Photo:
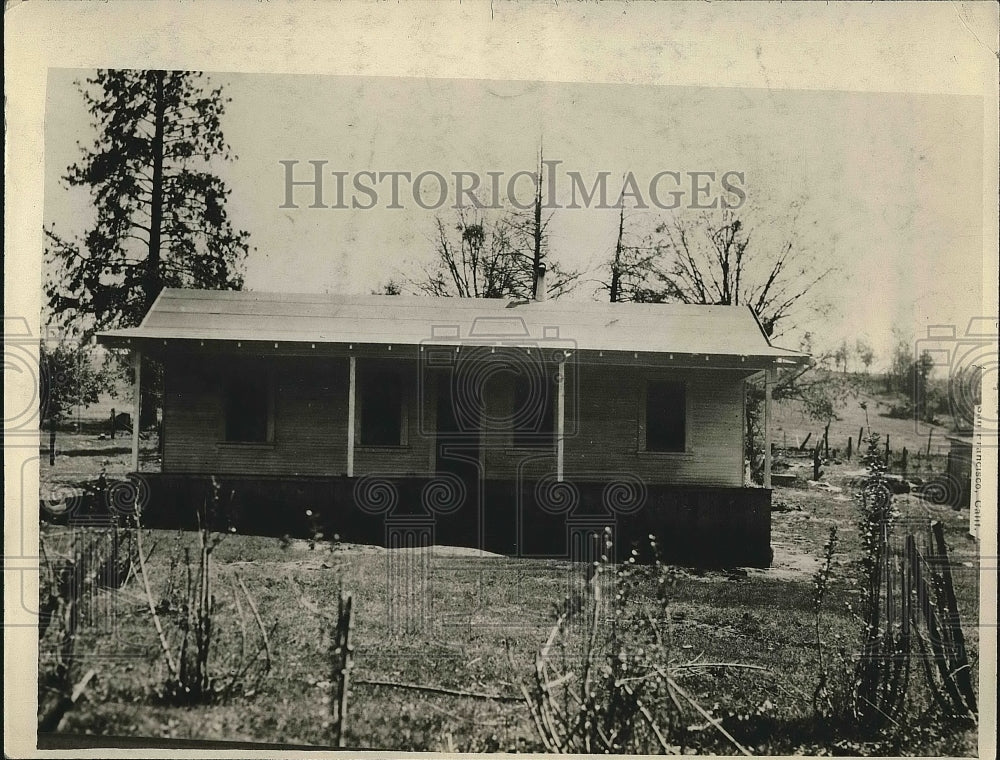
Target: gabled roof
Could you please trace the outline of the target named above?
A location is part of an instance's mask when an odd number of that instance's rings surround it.
[[[395,296],[304,294],[164,289],[139,327],[99,333],[99,342],[120,347],[152,341],[224,341],[328,344],[449,345],[459,343],[483,345],[534,346],[540,341],[557,339],[575,350],[756,357],[802,361],[807,355],[770,345],[751,309],[744,306],[608,303],[561,300],[521,303],[502,300]]]

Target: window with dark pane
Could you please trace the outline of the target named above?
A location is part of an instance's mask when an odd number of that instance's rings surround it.
[[[685,452],[686,436],[686,403],[684,382],[656,380],[648,382],[646,398],[646,449],[650,451],[673,452]]]
[[[537,372],[522,372],[514,376],[512,413],[513,435],[513,446],[518,447],[547,446],[552,444],[554,432],[555,390],[552,373],[539,367]]]
[[[360,444],[365,445],[378,445],[397,446],[402,444],[403,385],[398,371],[390,369],[372,368],[362,374],[359,386],[360,406]]]
[[[250,371],[237,377],[230,378],[226,387],[225,410],[225,441],[236,442],[268,442],[269,391],[267,378],[264,374]]]

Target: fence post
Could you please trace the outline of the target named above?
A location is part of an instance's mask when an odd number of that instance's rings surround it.
[[[114,440],[116,431],[116,409],[111,407],[110,418],[110,440]]]
[[[942,626],[951,645],[949,674],[968,711],[974,715],[977,710],[976,696],[972,684],[968,665],[967,652],[959,614],[942,522],[935,520],[930,524],[934,541],[934,572],[940,577],[940,584],[935,584],[939,590],[938,608],[942,613]]]
[[[849,462],[852,457],[852,439],[853,438],[849,437],[847,447],[846,454],[846,458]]]
[[[341,592],[338,607],[338,616],[333,643],[334,665],[334,683],[338,685],[338,691],[334,705],[336,710],[334,725],[336,743],[336,747],[344,747],[347,719],[347,697],[352,660],[353,646],[350,642],[350,637],[352,622],[352,595]]]

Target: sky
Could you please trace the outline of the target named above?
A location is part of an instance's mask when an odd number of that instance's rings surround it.
[[[982,313],[983,102],[972,96],[407,78],[209,73],[230,99],[221,127],[238,160],[214,167],[232,190],[228,208],[235,226],[249,231],[253,249],[246,264],[245,284],[249,289],[297,292],[369,292],[390,279],[408,281],[433,262],[436,217],[455,222],[453,208],[422,210],[402,184],[400,209],[389,209],[388,184],[381,184],[378,206],[370,209],[308,208],[313,198],[310,188],[295,190],[299,208],[285,208],[285,161],[297,161],[296,179],[311,178],[310,160],[323,160],[326,172],[388,172],[457,171],[512,174],[534,168],[540,145],[547,160],[558,161],[556,198],[567,205],[571,182],[565,172],[578,171],[589,186],[599,172],[608,172],[613,196],[625,172],[633,172],[648,204],[648,179],[661,171],[689,172],[742,173],[746,202],[739,212],[752,231],[752,250],[773,251],[792,239],[812,272],[831,266],[837,270],[815,288],[813,303],[829,307],[820,312],[804,307],[782,342],[794,348],[803,330],[812,331],[817,349],[865,337],[887,358],[894,327],[917,338],[933,325],[955,324],[961,335],[969,319]],[[95,135],[75,81],[91,72],[51,68],[48,78],[45,135],[45,221],[62,234],[82,234],[93,215],[87,191],[66,188],[60,177]],[[549,212],[549,254],[566,266],[586,271],[572,298],[594,299],[601,270],[616,245],[617,213],[614,209],[560,209]],[[691,212],[629,209],[626,232],[635,240],[675,213],[690,219]],[[336,186],[332,173],[324,177],[324,199],[330,205]]]

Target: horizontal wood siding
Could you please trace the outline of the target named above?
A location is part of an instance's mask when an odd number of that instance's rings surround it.
[[[179,354],[165,358],[164,472],[247,475],[341,475],[346,473],[348,359],[283,357],[279,360],[249,360],[232,357]],[[566,434],[564,462],[566,478],[584,481],[613,480],[616,473],[637,477],[649,483],[739,487],[743,480],[743,373],[723,370],[662,370],[570,364],[566,385]],[[515,448],[508,418],[513,399],[509,376],[491,379],[486,396],[485,420],[501,420],[483,431],[481,456],[485,478],[533,480],[555,472],[555,447]],[[406,445],[398,447],[355,447],[355,475],[385,474],[421,476],[433,472],[435,409],[425,407],[422,426],[418,408],[418,367],[412,360],[394,360],[406,381]],[[270,372],[274,390],[274,441],[267,445],[236,445],[224,443],[223,397],[224,379],[229,372]],[[685,381],[687,392],[687,451],[683,453],[652,453],[639,450],[645,383],[653,377]],[[358,359],[359,382],[363,382],[363,371],[369,359]]]
[[[348,359],[283,358],[279,361],[237,360],[233,357],[197,357],[182,354],[168,357],[165,362],[164,440],[164,472],[248,475],[340,475],[346,473],[347,431]],[[223,396],[224,380],[229,372],[270,372],[274,396],[274,438],[271,443],[259,445],[228,444],[224,442]],[[388,473],[422,475],[429,471],[430,442],[418,435],[412,423],[407,447],[377,449],[358,446],[355,451],[355,474]],[[403,371],[403,377],[416,379],[416,368],[411,361]],[[407,415],[415,421],[412,406],[415,393],[409,393]]]
[[[649,483],[725,486],[741,486],[743,482],[742,430],[743,426],[743,373],[714,370],[650,370],[582,365],[569,371],[566,386],[566,434],[564,460],[565,478],[585,481],[610,480],[616,472],[637,477]],[[645,384],[651,377],[685,381],[687,392],[687,451],[683,453],[657,453],[640,451],[639,429],[644,412],[643,397]],[[505,449],[486,453],[486,472],[488,478],[513,478],[520,464],[523,478],[533,479],[555,471],[555,453],[544,450],[532,451]],[[538,458],[524,463],[528,455]]]
[[[743,424],[743,380],[739,374],[720,371],[692,371],[611,373],[592,367],[582,367],[580,374],[579,432],[566,442],[566,473],[584,478],[589,471],[618,470],[637,476],[648,482],[684,485],[741,486],[743,482],[742,428]],[[643,403],[645,382],[652,377],[685,381],[687,394],[686,453],[658,453],[639,451],[638,431],[645,414]]]

